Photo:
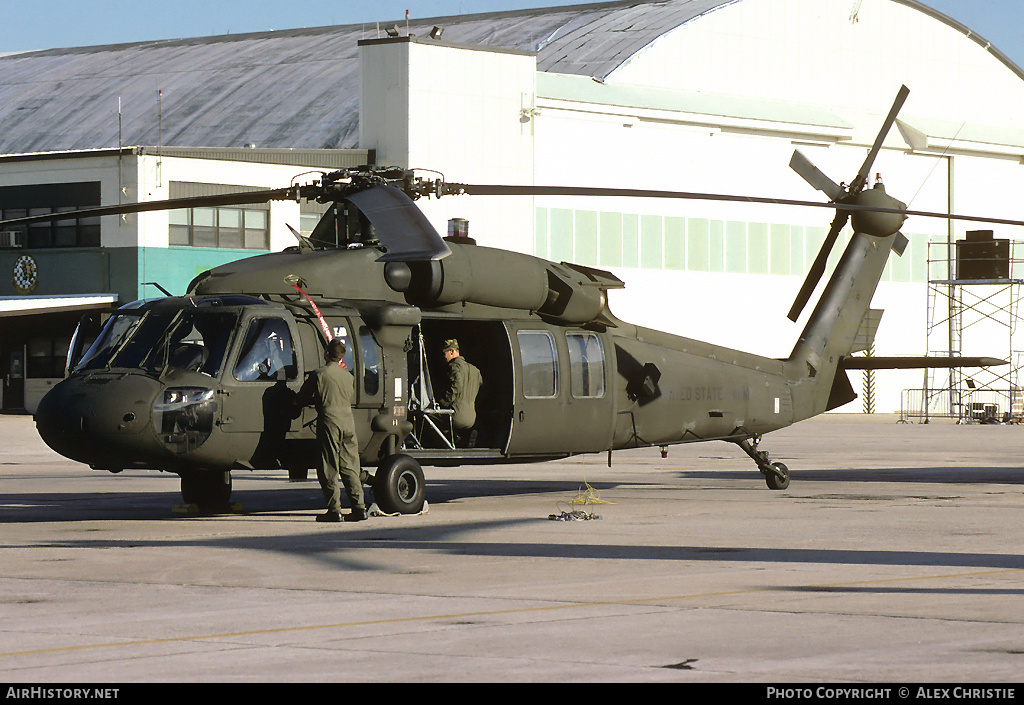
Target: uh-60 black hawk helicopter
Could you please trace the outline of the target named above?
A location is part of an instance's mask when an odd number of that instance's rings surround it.
[[[598,189],[477,186],[419,179],[410,171],[367,168],[326,174],[313,183],[268,191],[88,209],[89,216],[302,198],[332,204],[309,238],[281,252],[247,258],[209,270],[192,280],[185,295],[123,305],[90,335],[84,320],[71,347],[69,375],[42,399],[35,416],[39,434],[57,453],[99,469],[149,468],[179,474],[184,501],[214,507],[228,502],[232,469],[284,468],[301,477],[316,463],[314,412],[291,403],[307,374],[320,366],[326,341],[337,335],[347,342],[347,365],[356,379],[355,413],[362,465],[376,468],[371,481],[376,502],[385,512],[421,512],[426,489],[421,466],[543,461],[576,454],[714,440],[733,442],[752,458],[772,490],[789,485],[789,470],[757,447],[761,435],[824,412],[856,398],[845,370],[872,367],[994,364],[992,359],[852,358],[874,331],[865,315],[891,249],[901,254],[907,240],[898,232],[907,215],[952,216],[909,211],[878,183],[866,188],[871,165],[908,92],[904,86],[858,173],[849,186],[836,185],[796,152],[790,166],[830,198],[828,203],[675,192]],[[816,286],[838,234],[850,219],[854,234],[788,359],[771,359],[624,323],[608,310],[606,292],[624,284],[609,272],[441,238],[414,203],[417,197],[457,194],[571,194],[709,199],[835,208],[836,217],[789,315],[794,322]],[[452,337],[483,374],[473,448],[455,444],[444,411],[436,408],[430,379],[441,375],[437,351]],[[310,242],[341,242],[343,246],[317,249]]]

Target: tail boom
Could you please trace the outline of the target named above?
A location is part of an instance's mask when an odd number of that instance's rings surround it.
[[[855,349],[857,334],[880,279],[897,234],[881,237],[855,232],[785,365],[793,396],[794,421],[809,418],[855,398],[843,371],[843,379],[837,379],[840,361]]]

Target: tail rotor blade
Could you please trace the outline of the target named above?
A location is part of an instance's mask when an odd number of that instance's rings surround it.
[[[807,275],[787,316],[791,321],[796,322],[826,269],[828,258],[840,232],[846,224],[849,216],[845,213],[839,213],[835,219],[813,263],[809,269]]]
[[[802,153],[798,150],[794,150],[789,166],[814,188],[826,194],[831,201],[837,201],[843,193],[843,189],[822,172]]]
[[[824,273],[828,258],[840,232],[849,219],[850,211],[839,210],[836,215],[829,232],[806,277],[788,314],[788,318],[795,323]],[[876,157],[909,94],[909,89],[904,84],[898,92],[896,98],[859,171],[849,188],[849,194],[844,200],[849,200],[863,190]],[[841,188],[836,186],[800,153],[796,150],[791,161],[790,166],[814,187],[824,192],[834,201],[840,201],[844,195]],[[839,191],[838,196],[832,196],[826,189],[834,188]]]
[[[851,186],[851,192],[855,193],[862,189],[866,182],[871,170],[874,161],[897,116],[909,94],[909,90],[906,85],[902,85],[890,110],[867,156]]]

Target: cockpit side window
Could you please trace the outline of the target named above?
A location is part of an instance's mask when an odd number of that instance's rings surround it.
[[[214,311],[203,311],[197,315],[194,324],[194,330],[200,337],[198,341],[206,350],[198,370],[210,376],[217,376],[220,370],[227,352],[229,341],[237,320],[237,314],[228,312]]]
[[[343,360],[345,366],[355,377],[357,388],[361,388],[360,397],[361,403],[377,396],[381,389],[381,355],[380,350],[369,328],[359,322],[346,319],[332,319],[331,328],[333,337],[343,340],[346,350]],[[355,342],[354,335],[359,339]],[[357,354],[356,348],[357,344],[359,349]]]
[[[359,326],[360,345],[363,367],[363,389],[368,396],[375,396],[380,389],[380,357],[378,347],[369,329],[365,326]]]
[[[262,317],[252,319],[247,328],[233,373],[234,378],[241,381],[277,380],[280,372],[289,380],[296,379],[298,368],[296,354],[287,322],[280,318]]]

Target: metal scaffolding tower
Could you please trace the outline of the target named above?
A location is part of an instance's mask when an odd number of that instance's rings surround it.
[[[1024,342],[1020,337],[1022,287],[1024,279],[1014,278],[1014,269],[1022,272],[1017,254],[1024,255],[1024,242],[993,239],[991,231],[974,231],[953,246],[946,242],[929,242],[928,257],[927,354],[933,356],[990,356],[1008,361],[1008,365],[986,368],[925,369],[922,390],[904,390],[903,410],[926,421],[931,417],[952,417],[963,423],[1024,421],[1024,405],[1019,384]]]

